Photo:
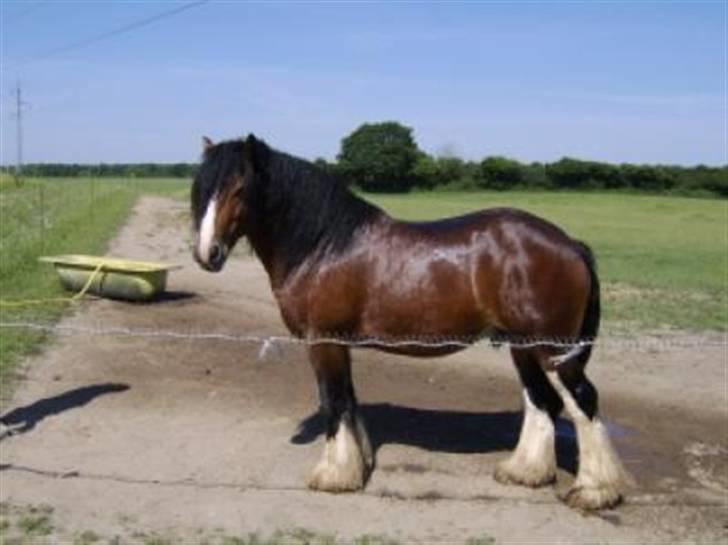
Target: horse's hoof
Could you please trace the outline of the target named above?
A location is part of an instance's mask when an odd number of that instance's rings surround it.
[[[320,464],[313,471],[308,481],[308,487],[312,490],[336,493],[359,491],[364,488],[364,475],[363,471],[350,470],[351,468],[347,471],[342,468],[328,465]]]
[[[559,496],[562,501],[570,507],[584,511],[591,511],[614,508],[623,501],[623,497],[616,488],[607,486],[597,487],[588,487],[574,486],[565,493]]]
[[[553,484],[556,480],[556,473],[549,471],[545,472],[541,469],[535,470],[529,468],[516,470],[513,463],[509,463],[510,459],[498,464],[493,474],[494,479],[498,482],[505,485],[518,485],[536,488]]]

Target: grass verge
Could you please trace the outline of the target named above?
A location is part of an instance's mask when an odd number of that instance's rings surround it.
[[[365,534],[346,539],[336,535],[314,531],[304,528],[279,529],[270,533],[257,532],[231,533],[220,528],[214,529],[199,528],[183,534],[167,532],[141,531],[130,521],[124,521],[113,536],[104,532],[86,529],[81,531],[69,528],[62,521],[56,520],[54,511],[50,506],[16,505],[1,503],[0,508],[0,545],[49,545],[60,543],[78,545],[210,545],[401,545],[407,541],[380,534]],[[491,536],[480,536],[464,540],[462,545],[495,545],[496,541]]]
[[[68,253],[100,254],[104,252],[108,241],[127,217],[136,196],[135,188],[127,183],[114,180],[64,179],[27,180],[21,185],[6,183],[0,184],[0,301],[13,303],[66,296],[50,266],[38,262],[38,256]],[[0,398],[6,394],[17,364],[21,359],[38,350],[46,337],[42,334],[25,330],[14,330],[2,328],[0,332]],[[40,305],[18,306],[0,305],[0,322],[39,321],[44,323],[58,319],[68,308],[67,304],[49,303]]]

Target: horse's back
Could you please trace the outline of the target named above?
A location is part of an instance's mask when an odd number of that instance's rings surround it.
[[[396,222],[415,233],[436,238],[457,235],[469,236],[473,234],[511,227],[521,227],[524,233],[542,234],[563,243],[574,242],[562,229],[545,219],[521,209],[508,207],[499,207],[478,210],[466,214],[427,221],[407,222]]]

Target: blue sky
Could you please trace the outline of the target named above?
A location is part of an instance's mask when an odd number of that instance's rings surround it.
[[[13,162],[16,151],[13,88],[18,77],[29,105],[25,113],[25,159],[29,162],[197,161],[202,134],[217,140],[254,132],[275,147],[308,158],[336,156],[342,138],[364,122],[397,120],[413,128],[420,147],[428,152],[477,159],[487,155],[504,155],[525,161],[552,161],[564,156],[620,162],[697,164],[726,164],[726,2],[641,2],[313,3],[210,2],[133,31],[43,58],[47,52],[179,6],[186,2],[19,2],[1,1],[1,163]]]

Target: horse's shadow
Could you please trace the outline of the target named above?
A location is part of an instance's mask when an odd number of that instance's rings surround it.
[[[199,294],[190,291],[182,290],[165,290],[156,294],[151,300],[143,301],[125,301],[134,305],[150,305],[148,304],[158,305],[181,306],[193,300],[199,299]]]
[[[366,423],[372,447],[375,452],[384,444],[401,444],[418,447],[430,451],[453,453],[484,453],[513,450],[517,442],[522,420],[522,413],[510,411],[496,412],[470,412],[423,409],[380,403],[360,406],[360,411]],[[577,451],[573,424],[560,418],[556,421],[557,445],[557,464],[564,470],[575,474]],[[300,424],[297,432],[290,438],[293,444],[311,443],[325,433],[325,417],[319,412],[307,416]]]
[[[96,398],[103,395],[125,391],[130,388],[128,384],[112,383],[96,384],[73,389],[52,397],[44,398],[25,406],[14,409],[0,417],[0,424],[12,430],[12,434],[18,434],[30,431],[41,421],[49,416],[53,416],[72,409],[84,406]]]
[[[200,296],[197,293],[189,291],[181,290],[165,290],[156,295],[153,301],[156,303],[172,303],[197,298]]]

